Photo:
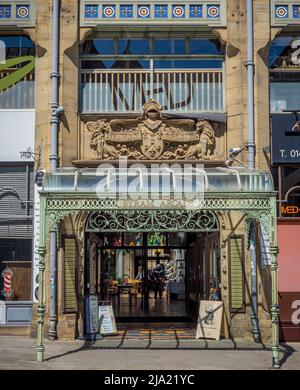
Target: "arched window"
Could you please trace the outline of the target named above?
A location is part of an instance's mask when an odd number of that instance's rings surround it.
[[[124,37],[120,36],[107,38],[102,35],[94,35],[85,41],[80,48],[81,64],[81,109],[82,113],[97,112],[110,112],[119,113],[140,112],[144,103],[152,97],[159,101],[165,112],[225,112],[223,85],[223,78],[224,48],[216,37],[212,35],[200,37],[178,35],[170,37],[170,34],[162,35],[137,36]]]
[[[0,109],[30,109],[34,108],[34,86],[35,72],[34,74],[35,62],[35,50],[34,43],[26,36],[21,36],[0,35],[1,50],[0,67]]]

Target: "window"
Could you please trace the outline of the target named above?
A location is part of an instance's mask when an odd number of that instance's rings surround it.
[[[34,105],[35,91],[34,92],[35,76],[34,72],[35,64],[35,48],[33,42],[26,36],[0,36],[0,42],[2,47],[5,47],[5,61],[0,63],[0,109],[33,109]]]
[[[31,290],[32,282],[31,284],[32,272],[32,240],[25,239],[0,239],[0,300],[11,301],[31,301]]]
[[[300,47],[300,35],[280,35],[274,39],[270,46],[269,56],[270,78],[270,108],[272,113],[281,112],[285,110],[300,110],[299,97],[300,73],[300,52],[298,48]]]
[[[96,37],[86,40],[81,47],[81,109],[82,113],[99,112],[140,112],[144,103],[152,96],[161,103],[164,111],[205,112],[224,112],[223,73],[224,49],[216,38],[209,38],[171,37],[153,36],[140,38],[133,36],[128,38],[117,38],[105,39]]]

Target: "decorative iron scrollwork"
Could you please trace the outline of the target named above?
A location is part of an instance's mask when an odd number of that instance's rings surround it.
[[[219,230],[219,224],[218,219],[214,212],[208,211],[176,210],[126,210],[122,211],[118,210],[110,210],[108,211],[101,211],[92,213],[88,220],[86,230],[89,231],[99,232],[108,231],[163,231],[214,231]]]

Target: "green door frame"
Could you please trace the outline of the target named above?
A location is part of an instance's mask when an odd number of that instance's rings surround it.
[[[37,361],[44,361],[44,317],[45,311],[44,288],[45,259],[50,231],[57,227],[65,217],[84,212],[99,211],[103,210],[127,214],[135,210],[147,211],[154,216],[151,220],[155,221],[155,213],[172,211],[178,214],[183,213],[190,215],[196,210],[187,210],[185,201],[172,199],[162,200],[144,200],[140,199],[130,200],[99,198],[97,194],[71,193],[50,193],[40,192],[40,240],[38,252],[39,256],[39,287],[37,345]],[[272,332],[272,368],[280,368],[279,351],[279,318],[277,264],[278,247],[277,240],[276,192],[234,192],[206,193],[204,199],[201,199],[198,205],[198,210],[205,211],[213,211],[217,213],[237,211],[245,213],[246,219],[246,238],[248,234],[249,223],[253,220],[258,221],[264,229],[270,242],[270,253],[272,261],[270,266],[272,282],[272,302],[271,306]],[[201,227],[195,227],[195,231],[201,231]],[[183,231],[190,231],[187,226]],[[178,230],[176,225],[172,231]]]

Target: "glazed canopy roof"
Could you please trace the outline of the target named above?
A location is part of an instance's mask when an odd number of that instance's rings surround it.
[[[226,193],[249,192],[270,192],[274,191],[273,181],[269,172],[256,170],[252,171],[242,168],[206,168],[206,169],[187,167],[177,167],[163,168],[151,170],[137,164],[126,169],[118,168],[105,164],[97,169],[89,168],[80,169],[72,168],[61,168],[55,171],[50,172],[46,172],[41,193],[62,193],[95,194],[107,197],[113,193],[123,193],[132,192],[136,194],[149,192],[158,194],[193,193]]]

